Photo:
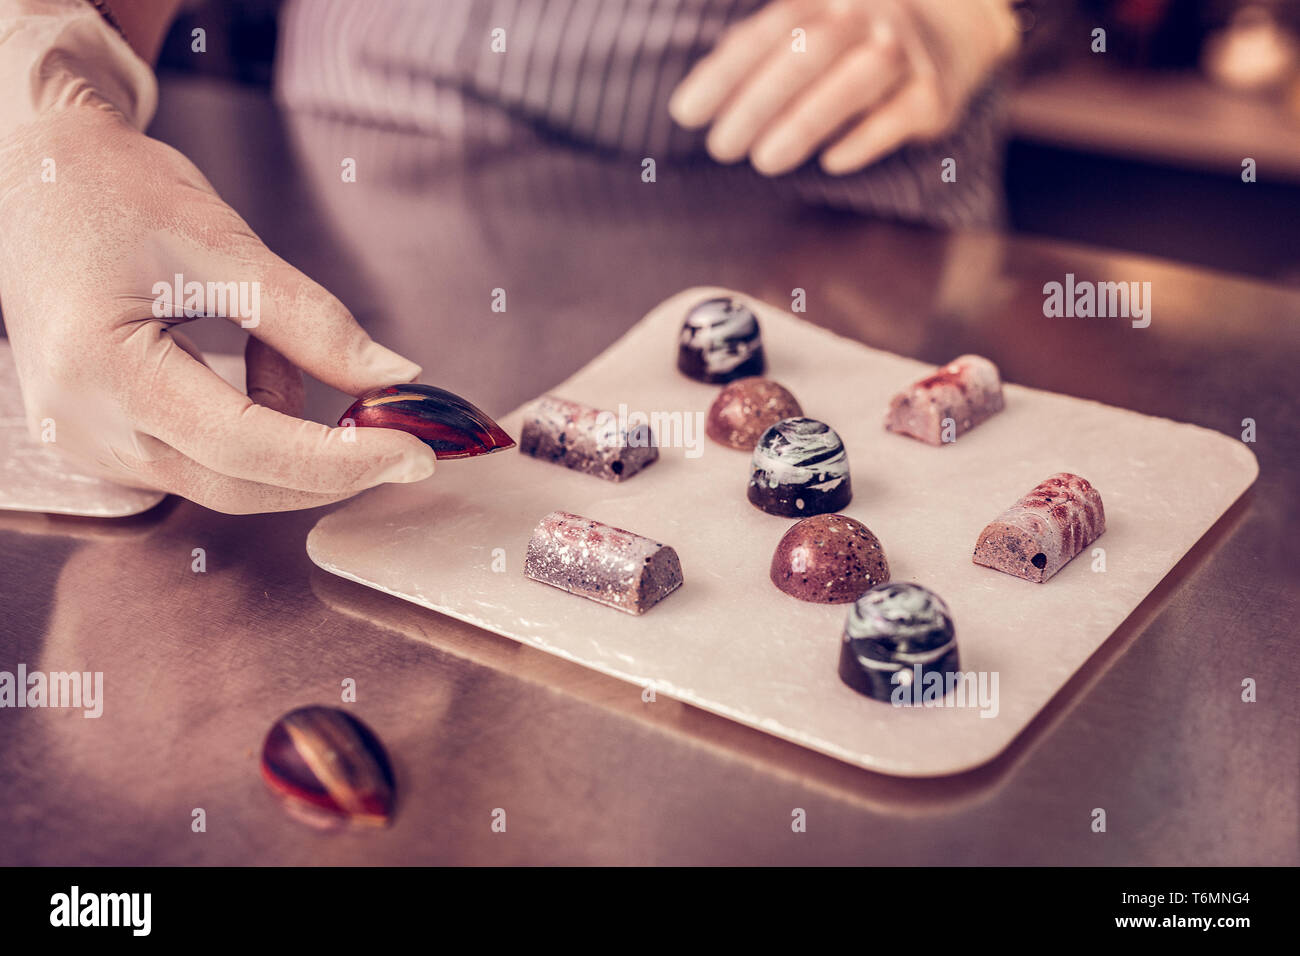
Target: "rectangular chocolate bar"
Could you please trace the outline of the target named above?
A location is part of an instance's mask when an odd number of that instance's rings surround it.
[[[885,423],[887,429],[935,445],[944,445],[944,421],[952,420],[949,443],[1005,407],[998,368],[988,359],[975,355],[963,355],[901,392],[892,399]]]
[[[1105,531],[1105,516],[1101,496],[1085,478],[1068,473],[1059,473],[1047,478],[1000,515],[981,532],[973,556],[973,562],[1037,583],[1045,582]]]
[[[547,394],[534,402],[525,413],[519,445],[522,453],[610,481],[624,481],[658,459],[658,450],[649,426],[645,423],[623,431],[614,413]]]
[[[681,586],[683,581],[679,558],[673,548],[636,534],[567,512],[555,511],[545,516],[535,528],[528,545],[524,568],[525,574],[530,578],[631,614],[640,615]]]

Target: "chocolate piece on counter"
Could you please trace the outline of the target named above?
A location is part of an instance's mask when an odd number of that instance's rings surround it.
[[[393,811],[395,796],[394,776],[386,751],[369,727],[342,709],[310,705],[290,712],[276,721],[267,734],[262,747],[261,766],[264,779],[293,815],[312,825],[323,827],[347,823],[375,826],[387,825]]]
[[[973,562],[1037,583],[1045,582],[1105,531],[1105,516],[1101,496],[1086,479],[1069,473],[1058,473],[1046,479],[1000,515],[981,532],[973,556]]]
[[[719,297],[703,301],[689,311],[680,332],[677,364],[680,371],[689,377],[709,384],[723,384],[742,377],[761,375],[765,368],[759,325],[756,317],[746,305],[728,297]]]
[[[848,458],[841,439],[828,425],[811,418],[795,417],[782,420],[771,427],[762,435],[753,453],[751,477],[748,488],[748,498],[756,507],[771,514],[792,517],[800,517],[838,511],[847,506],[852,497]]]
[[[628,430],[620,430],[617,417],[611,412],[548,395],[534,402],[525,412],[520,439],[520,451],[524,454],[607,480],[617,482],[627,479],[658,459],[659,452],[648,424],[640,424]]]
[[[897,686],[913,684],[930,673],[946,674],[959,670],[959,658],[951,616],[946,605],[936,594],[917,584],[900,582],[877,585],[860,597],[849,612],[842,638],[838,674],[848,686],[875,699],[888,702]]]
[[[723,388],[713,402],[707,417],[706,432],[711,439],[725,446],[751,452],[762,435],[771,426],[782,419],[801,416],[803,412],[798,402],[790,392],[775,382],[757,377],[747,377],[732,382]]]
[[[545,516],[534,530],[527,549],[524,572],[530,578],[631,614],[642,614],[682,585],[683,579],[679,558],[673,548],[636,534],[567,512],[555,511]]]
[[[852,602],[870,588],[890,580],[888,563],[877,537],[861,523],[844,515],[830,514],[806,518],[793,525],[780,540],[770,566],[770,579],[783,592],[804,601],[827,604]]]
[[[514,447],[515,442],[495,422],[475,406],[454,393],[428,385],[406,384],[375,389],[360,397],[340,418],[339,425],[350,419],[358,426],[392,428],[409,432],[430,446],[439,460],[466,458]]]
[[[998,368],[988,359],[975,355],[963,355],[897,395],[892,400],[884,425],[888,430],[909,436],[934,445],[943,445],[943,424],[945,419],[953,419],[954,425],[953,438],[968,431],[1005,407]]]

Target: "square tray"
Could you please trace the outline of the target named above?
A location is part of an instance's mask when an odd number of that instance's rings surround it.
[[[972,769],[998,755],[1254,480],[1259,469],[1244,443],[1206,429],[1039,390],[1005,385],[1006,409],[948,446],[935,448],[883,430],[889,397],[933,368],[838,336],[729,289],[695,288],[666,300],[599,357],[551,392],[611,410],[691,414],[707,410],[719,388],[690,381],[675,370],[676,336],[688,307],[709,295],[735,294],[756,309],[772,378],[791,389],[809,416],[826,421],[843,437],[850,460],[855,497],[844,513],[865,523],[881,540],[895,580],[922,583],[946,599],[955,620],[963,670],[998,674],[998,709],[893,707],[858,695],[836,676],[840,637],[848,606],[804,604],[776,590],[767,576],[773,549],[793,521],[761,513],[746,500],[750,454],[718,446],[700,434],[697,458],[681,447],[662,447],[660,462],[618,485],[511,452],[443,464],[429,482],[376,488],[322,518],[307,538],[308,555],[323,569],[675,698],[861,767],[902,776],[936,776]],[[568,510],[672,544],[680,555],[686,584],[642,617],[630,616],[528,579],[522,571],[526,543],[538,519],[554,509]],[[1083,475],[1100,490],[1108,517],[1105,535],[1045,584],[1034,584],[971,563],[971,553],[983,526],[1049,474],[1065,470]],[[1091,547],[1105,548],[1106,571],[1094,571]],[[517,438],[522,409],[500,421]]]

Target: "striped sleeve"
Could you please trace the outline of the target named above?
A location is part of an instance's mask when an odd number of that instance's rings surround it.
[[[765,0],[366,0],[289,0],[284,9],[276,73],[277,97],[290,107],[380,127],[416,131],[441,139],[449,149],[506,146],[541,137],[613,154],[654,158],[660,170],[675,164],[708,164],[702,131],[687,131],[673,124],[666,108],[672,90],[729,25],[752,14]],[[813,162],[782,178],[762,179],[746,167],[727,168],[719,178],[824,205],[945,226],[996,224],[1001,216],[999,98],[991,87],[975,98],[959,128],[941,142],[908,146],[859,173],[841,177],[826,176]],[[942,183],[939,164],[949,156],[958,159],[958,182]]]

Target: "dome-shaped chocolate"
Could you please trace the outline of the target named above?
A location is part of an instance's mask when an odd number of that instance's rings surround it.
[[[439,460],[465,458],[515,447],[515,442],[499,425],[474,405],[458,395],[437,387],[419,384],[402,384],[375,389],[358,398],[339,419],[339,426],[350,420],[355,426],[392,428],[409,432],[431,447]]]
[[[677,364],[679,370],[689,377],[709,384],[723,384],[742,377],[761,375],[765,367],[759,326],[756,316],[747,306],[729,297],[718,297],[703,301],[689,311],[680,330]]]
[[[394,776],[386,750],[369,727],[347,712],[335,707],[309,706],[294,710],[277,720],[264,739],[261,761],[262,775],[269,786],[294,816],[312,825],[323,827],[344,823],[385,826],[393,813],[395,794]]]
[[[812,516],[799,521],[787,531],[776,548],[770,567],[770,579],[783,592],[804,601],[830,604],[854,601],[870,588],[890,580],[888,563],[877,537],[860,522],[840,514]]]
[[[839,675],[845,683],[862,693],[882,701],[889,701],[896,688],[913,685],[930,673],[944,674],[958,670],[959,659],[951,615],[944,601],[930,590],[914,583],[892,582],[873,587],[858,599],[849,612],[841,644]]]
[[[715,398],[707,417],[706,432],[712,440],[728,447],[751,452],[760,438],[769,427],[782,419],[803,416],[802,408],[792,394],[778,383],[759,377],[746,377],[732,382],[724,387]]]
[[[801,517],[839,511],[848,505],[852,497],[848,458],[843,444],[837,433],[823,422],[803,416],[783,420],[768,428],[754,449],[748,495],[750,502],[763,511],[780,516]]]

